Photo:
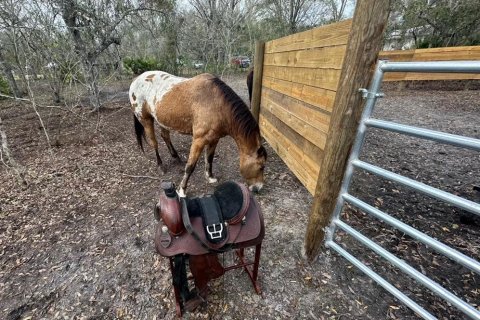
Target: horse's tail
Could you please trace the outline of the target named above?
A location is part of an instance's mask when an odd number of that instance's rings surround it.
[[[143,153],[144,151],[142,137],[145,138],[145,131],[143,126],[135,115],[133,115],[134,117],[134,125],[137,142]]]

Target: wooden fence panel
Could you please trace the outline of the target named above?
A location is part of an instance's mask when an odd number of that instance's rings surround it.
[[[317,28],[264,43],[263,68],[259,122],[261,130],[263,136],[307,189],[310,193],[314,194],[321,163],[323,159],[323,151],[327,142],[331,115],[333,108],[351,26],[351,19],[341,22]]]
[[[269,77],[263,77],[262,84],[263,88],[267,88],[295,99],[305,102],[311,106],[316,107],[327,112],[331,112],[332,111],[335,95],[335,91],[332,91],[324,89],[301,84],[286,81]]]
[[[480,60],[480,46],[464,46],[462,47],[451,47],[424,49],[406,50],[384,51],[380,52],[379,59],[387,59],[391,61],[451,61],[474,60]],[[384,81],[404,81],[427,80],[469,80],[480,79],[480,74],[456,74],[434,73],[387,73],[385,76]]]
[[[336,69],[340,70],[343,62],[343,54],[345,51],[345,45],[338,45],[338,46],[315,48],[308,50],[293,51],[274,53],[266,53],[264,56],[264,65],[289,67],[318,68]]]
[[[346,45],[351,27],[352,20],[350,19],[344,21],[312,29],[274,40],[265,43],[265,54],[269,53],[290,51],[309,50],[309,49],[326,47],[340,45]]]

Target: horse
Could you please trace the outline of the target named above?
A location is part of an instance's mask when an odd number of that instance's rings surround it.
[[[247,81],[246,79],[249,96],[249,100],[251,105],[253,89],[253,82],[254,68],[252,68],[249,72],[247,76]]]
[[[161,136],[165,142],[171,155],[174,159],[181,160],[170,139],[170,131],[175,131],[182,134],[192,135],[192,142],[183,177],[180,184],[178,192],[179,196],[184,197],[189,179],[203,150],[205,149],[205,175],[209,183],[217,182],[212,173],[212,164],[216,147],[220,138],[229,135],[235,140],[239,151],[240,172],[252,192],[258,192],[263,187],[264,177],[264,171],[267,154],[265,149],[262,145],[259,127],[245,103],[233,90],[220,79],[210,74],[201,74],[191,78],[182,78],[160,71],[148,71],[135,78],[130,87],[129,98],[134,114],[134,126],[138,144],[143,152],[142,136],[155,150],[157,165],[165,172],[158,150],[158,145],[154,130],[154,121],[160,126]]]

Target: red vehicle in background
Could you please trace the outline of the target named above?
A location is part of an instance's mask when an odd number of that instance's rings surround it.
[[[231,59],[231,64],[235,66],[237,66],[241,68],[247,68],[250,66],[251,62],[250,58],[246,56],[236,56]]]

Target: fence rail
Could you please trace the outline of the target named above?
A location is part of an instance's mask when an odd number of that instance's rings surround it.
[[[451,72],[480,73],[480,61],[440,62],[390,62],[380,61],[377,66],[369,91],[364,93],[367,100],[358,129],[357,135],[348,162],[341,188],[327,235],[325,244],[348,260],[398,298],[419,315],[426,319],[433,319],[433,316],[408,298],[406,300],[403,293],[393,290],[385,280],[376,274],[347,252],[338,244],[334,242],[336,229],[339,228],[401,270],[437,295],[450,303],[472,319],[480,319],[480,311],[476,309],[458,297],[377,244],[341,220],[341,214],[345,201],[386,223],[409,235],[440,253],[480,275],[480,266],[479,262],[411,227],[402,222],[358,199],[348,193],[354,169],[361,169],[398,183],[478,215],[480,211],[480,204],[427,185],[362,161],[358,159],[364,140],[367,129],[373,127],[465,148],[480,151],[480,139],[476,139],[408,126],[378,119],[372,119],[371,115],[378,97],[382,96],[379,91],[385,72],[443,72]]]

